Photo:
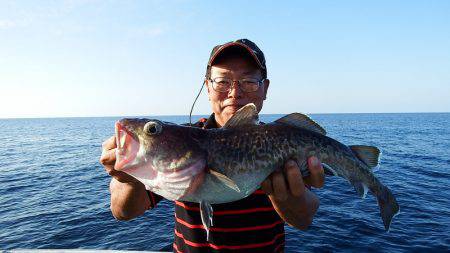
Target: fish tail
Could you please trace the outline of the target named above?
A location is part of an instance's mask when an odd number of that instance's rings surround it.
[[[386,231],[389,231],[389,228],[393,217],[399,214],[400,210],[399,206],[394,196],[390,190],[385,186],[381,185],[380,189],[376,195],[380,210],[380,214]]]

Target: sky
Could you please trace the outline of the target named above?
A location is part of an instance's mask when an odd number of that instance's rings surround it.
[[[49,117],[186,115],[202,83],[210,51],[215,45],[242,38],[247,38],[257,43],[266,56],[269,78],[271,82],[262,113],[289,113],[293,112],[318,113],[450,112],[450,1],[278,1],[136,1],[61,0],[57,1],[0,1],[0,118]],[[211,110],[205,89],[195,107],[194,114],[209,114]]]

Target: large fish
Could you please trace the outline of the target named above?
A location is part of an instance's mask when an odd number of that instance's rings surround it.
[[[213,211],[210,204],[230,202],[244,198],[260,187],[261,183],[277,168],[281,167],[288,159],[294,159],[299,165],[303,176],[307,176],[309,172],[306,162],[308,157],[315,156],[322,162],[326,174],[346,178],[361,197],[365,197],[368,190],[376,196],[385,229],[388,230],[392,219],[400,210],[393,193],[372,174],[372,169],[378,166],[380,150],[371,146],[347,146],[327,136],[325,130],[307,116],[299,113],[289,114],[269,124],[259,124],[256,107],[251,103],[240,109],[222,128],[208,130],[179,125],[152,119],[123,119],[116,123],[117,155],[116,169],[127,173],[138,179],[150,190],[170,200],[180,200],[200,203],[202,221],[208,234],[212,221]]]

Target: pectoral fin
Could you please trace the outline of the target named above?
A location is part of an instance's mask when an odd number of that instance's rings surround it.
[[[236,192],[240,192],[240,190],[239,188],[233,180],[229,178],[225,175],[212,169],[209,169],[209,173],[215,178],[224,184],[228,187],[236,191]]]

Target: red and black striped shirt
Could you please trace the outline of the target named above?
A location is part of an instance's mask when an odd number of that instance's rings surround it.
[[[221,252],[225,251],[234,252],[283,252],[285,240],[284,222],[274,209],[270,200],[262,190],[258,190],[249,196],[238,201],[228,203],[212,205],[213,209],[213,225],[210,230],[210,241],[206,241],[206,231],[201,221],[199,205],[198,203],[175,201],[175,224],[173,248],[174,252]],[[212,128],[217,127],[213,115],[208,120],[202,119],[193,125],[194,127]],[[163,198],[158,195],[149,192],[152,209]]]

